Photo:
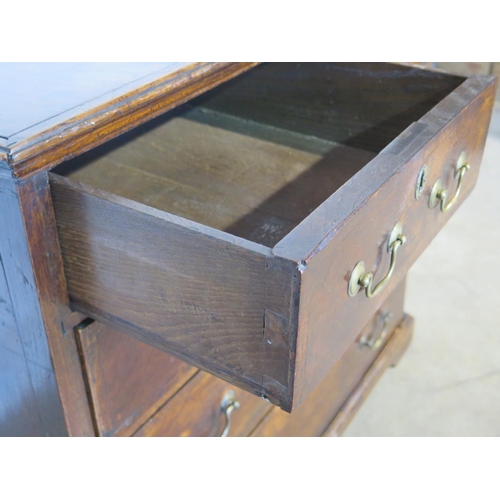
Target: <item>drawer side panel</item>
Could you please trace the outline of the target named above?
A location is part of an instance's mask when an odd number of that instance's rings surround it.
[[[281,404],[282,393],[275,390],[273,381],[266,378],[263,385],[263,371],[277,372],[267,361],[264,369],[263,331],[266,289],[266,262],[270,251],[266,248],[189,221],[51,174],[51,187],[70,299],[78,310],[205,370],[258,395],[266,395],[271,401]]]

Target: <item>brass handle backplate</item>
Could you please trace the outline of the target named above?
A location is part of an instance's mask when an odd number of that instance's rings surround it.
[[[236,399],[234,391],[230,390],[224,396],[221,402],[220,407],[220,411],[224,414],[225,418],[225,426],[222,432],[220,437],[227,437],[229,433],[231,424],[231,415],[234,410],[240,408],[240,403]]]
[[[389,329],[389,323],[393,313],[387,312],[381,312],[379,318],[382,323],[382,329],[378,335],[373,333],[373,332],[368,335],[364,336],[360,339],[360,343],[361,347],[367,347],[374,350],[378,349],[381,345],[385,339],[388,333]]]
[[[366,272],[365,265],[363,261],[358,262],[351,272],[348,288],[348,294],[352,297],[356,295],[362,287],[364,288],[367,297],[372,298],[379,294],[386,286],[393,274],[395,268],[398,249],[405,244],[406,238],[402,232],[402,225],[399,221],[393,228],[390,235],[387,246],[387,250],[391,257],[390,267],[385,277],[375,286],[373,286],[373,273]]]
[[[429,201],[429,207],[434,208],[440,201],[440,206],[441,212],[446,212],[454,205],[460,194],[463,182],[463,179],[466,173],[470,168],[470,164],[466,162],[466,156],[464,152],[460,156],[456,164],[454,177],[458,180],[456,191],[452,198],[448,200],[448,191],[442,187],[442,182],[440,178],[436,180],[431,190]]]

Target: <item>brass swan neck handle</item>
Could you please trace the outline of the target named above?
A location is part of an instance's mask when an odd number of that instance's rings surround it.
[[[369,272],[365,272],[365,264],[361,260],[352,270],[348,288],[348,295],[354,296],[364,287],[367,298],[372,298],[378,295],[386,286],[393,275],[396,263],[396,259],[399,248],[406,243],[406,238],[402,232],[403,226],[399,221],[392,229],[388,242],[387,250],[391,257],[389,269],[385,277],[375,286],[373,286],[373,273]]]
[[[454,177],[458,180],[456,191],[452,198],[448,201],[448,190],[442,187],[442,182],[440,178],[436,180],[432,188],[429,200],[429,207],[434,208],[439,201],[440,203],[440,210],[444,213],[450,210],[457,200],[461,191],[463,183],[463,179],[468,170],[470,170],[471,166],[470,164],[466,162],[466,158],[465,153],[462,153],[459,158],[456,165]]]

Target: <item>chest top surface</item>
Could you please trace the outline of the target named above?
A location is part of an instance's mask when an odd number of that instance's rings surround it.
[[[183,62],[168,63],[0,63],[0,168],[11,170],[17,178],[48,168],[89,149],[147,120],[232,77],[251,66],[247,63],[195,63]]]
[[[62,115],[68,116],[91,106],[106,99],[119,94],[121,89],[135,82],[139,85],[184,67],[189,63],[9,63],[5,63],[0,66],[1,73],[0,84],[1,107],[0,116],[0,135],[9,145],[31,136],[33,129],[41,130]]]

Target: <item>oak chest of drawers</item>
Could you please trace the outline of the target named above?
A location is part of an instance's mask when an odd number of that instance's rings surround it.
[[[2,207],[0,296],[1,338],[0,433],[4,435],[271,436],[339,435],[386,367],[396,363],[411,339],[412,319],[403,313],[404,283],[408,269],[472,189],[477,178],[497,84],[493,77],[463,78],[409,66],[378,63],[208,63],[168,65],[146,63],[106,65],[3,65],[9,107],[0,116],[0,203]]]

